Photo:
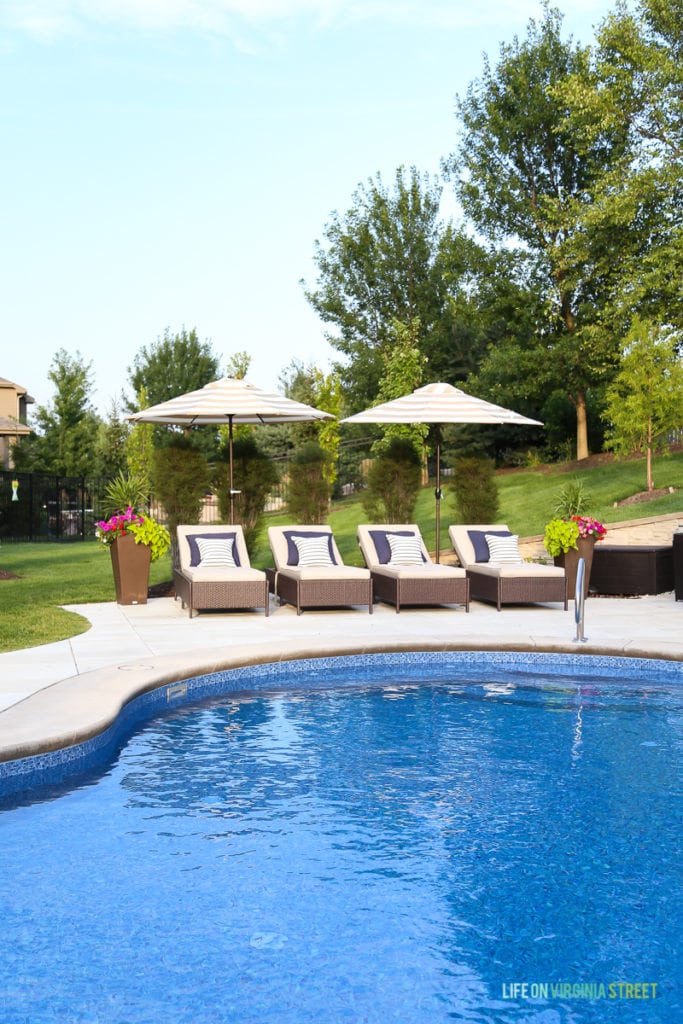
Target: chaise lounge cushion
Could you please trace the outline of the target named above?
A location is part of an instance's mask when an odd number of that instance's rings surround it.
[[[242,582],[251,582],[265,578],[261,570],[243,566],[234,568],[224,566],[199,564],[195,567],[187,567],[182,570],[182,574],[193,583],[229,583],[234,584]],[[229,572],[229,577],[226,576],[226,568]]]
[[[330,528],[318,527],[294,526],[289,528],[275,527],[268,527],[269,542],[277,571],[294,579],[305,580],[333,580],[369,578],[369,571],[353,566],[346,566],[338,549]],[[293,537],[326,539],[332,564],[317,565],[291,564],[289,560],[291,556],[290,548],[297,552],[298,563],[298,552],[293,542]]]
[[[395,579],[407,580],[411,579],[438,580],[457,578],[464,578],[466,572],[461,568],[433,562],[429,556],[418,526],[414,524],[402,525],[388,525],[383,528],[373,525],[358,525],[357,533],[359,544],[366,564],[373,574]],[[402,539],[408,538],[414,541],[420,553],[420,561],[400,564],[390,561],[391,550],[387,537],[392,535]]]

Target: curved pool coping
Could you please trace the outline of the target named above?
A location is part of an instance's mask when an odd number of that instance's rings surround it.
[[[291,662],[307,662],[319,673],[328,659],[363,658],[373,655],[409,656],[451,654],[460,655],[460,663],[497,665],[504,668],[565,667],[596,675],[601,669],[638,678],[652,674],[683,683],[683,661],[667,657],[653,658],[651,652],[623,651],[623,647],[591,645],[589,650],[567,642],[541,648],[525,643],[469,644],[455,641],[418,643],[414,637],[401,641],[325,641],[289,642],[276,652],[256,644],[212,650],[202,655],[194,651],[183,656],[153,657],[84,673],[52,684],[3,712],[6,740],[0,744],[0,783],[17,774],[28,778],[39,764],[42,772],[52,764],[63,767],[104,745],[139,699],[151,693],[144,719],[160,710],[206,696],[255,688],[253,672],[248,673],[251,685],[227,686],[222,673],[239,673],[263,665],[263,685],[273,685],[274,674]]]

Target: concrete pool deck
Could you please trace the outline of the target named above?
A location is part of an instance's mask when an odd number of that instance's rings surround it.
[[[222,669],[299,658],[414,650],[501,650],[658,658],[679,661],[683,678],[683,602],[675,602],[673,593],[635,598],[588,598],[585,607],[585,643],[577,643],[573,600],[566,611],[559,605],[505,606],[499,613],[493,606],[473,601],[468,615],[462,607],[404,608],[399,615],[389,605],[377,604],[372,615],[361,609],[308,610],[298,617],[294,608],[272,604],[268,618],[260,611],[204,613],[191,618],[173,598],[156,598],[141,606],[119,606],[113,603],[67,606],[91,622],[89,631],[65,641],[0,655],[0,762],[67,746],[98,734],[112,722],[129,699],[154,687]]]

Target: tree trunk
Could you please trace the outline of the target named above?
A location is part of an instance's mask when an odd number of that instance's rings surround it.
[[[654,487],[653,477],[652,460],[653,436],[652,421],[648,422],[647,437],[646,461],[647,487],[648,492],[653,491]]]
[[[585,389],[578,389],[574,403],[576,411],[576,460],[586,459],[589,455],[587,421],[586,394]],[[576,321],[572,307],[570,295],[565,291],[561,296],[561,306],[564,323],[570,337],[575,329]],[[559,269],[555,275],[559,286],[561,286],[565,274]]]
[[[587,424],[587,418],[586,395],[584,391],[580,391],[577,395],[575,404],[576,410],[577,433],[576,434],[576,456],[577,460],[588,458],[589,454]]]

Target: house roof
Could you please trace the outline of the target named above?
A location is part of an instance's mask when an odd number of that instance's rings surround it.
[[[10,417],[0,415],[0,435],[9,435],[13,436],[28,435],[32,432],[30,428],[16,420]]]
[[[34,398],[30,396],[25,388],[5,378],[0,377],[0,388],[6,388],[15,390],[17,394],[25,398],[26,403],[30,404],[35,402]]]

